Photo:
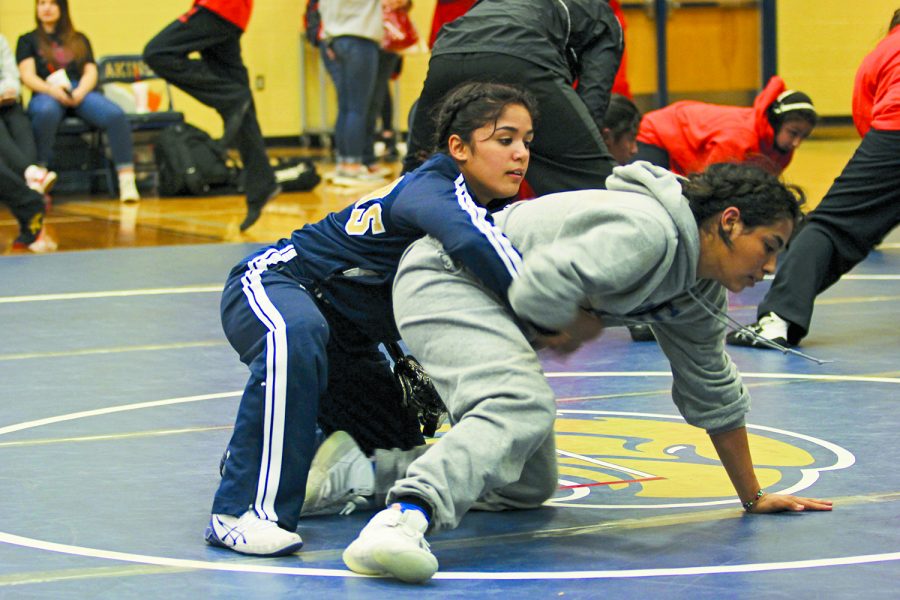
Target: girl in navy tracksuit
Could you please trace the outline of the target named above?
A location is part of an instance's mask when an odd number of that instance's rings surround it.
[[[221,313],[226,337],[252,372],[243,394],[206,537],[209,543],[247,554],[272,555],[291,553],[303,544],[295,531],[304,497],[307,475],[315,450],[317,420],[320,407],[343,386],[363,391],[357,402],[382,394],[397,394],[386,359],[378,353],[378,343],[399,340],[391,305],[391,287],[400,257],[410,243],[428,233],[441,241],[454,259],[465,265],[503,300],[521,262],[517,250],[496,227],[484,206],[495,199],[515,197],[528,165],[535,102],[529,94],[514,86],[486,83],[463,84],[447,97],[437,117],[436,154],[419,168],[337,212],[248,257],[233,269],[222,294]]]

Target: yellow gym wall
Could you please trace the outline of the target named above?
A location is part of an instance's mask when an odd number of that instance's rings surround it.
[[[241,41],[252,84],[258,74],[265,78],[265,89],[254,92],[263,133],[268,136],[290,136],[299,133],[298,37],[300,29],[301,9],[299,0],[257,0],[248,30]],[[165,26],[191,7],[191,0],[155,0],[151,2],[132,0],[69,0],[70,13],[75,27],[89,36],[96,58],[107,54],[140,53],[147,41]],[[27,0],[0,0],[0,33],[4,34],[14,50],[19,35],[35,28],[34,3]],[[221,134],[221,120],[215,112],[179,91],[174,92],[175,107],[185,112],[187,120],[215,135]]]
[[[820,114],[830,116],[846,116],[850,114],[853,82],[856,70],[862,59],[886,33],[893,11],[900,7],[899,0],[867,0],[852,2],[844,0],[780,0],[777,5],[778,70],[790,87],[803,91],[810,95]]]
[[[301,88],[300,44],[302,40],[302,18],[306,0],[256,0],[249,26],[242,39],[243,56],[249,71],[262,130],[267,137],[296,136],[301,133],[300,95]],[[107,54],[140,53],[149,39],[192,5],[191,0],[116,0],[69,0],[70,13],[75,27],[89,36],[96,58]],[[14,53],[18,36],[35,28],[34,2],[27,0],[0,0],[0,33],[5,35]],[[413,50],[405,62],[403,76],[400,82],[400,119],[403,123],[409,107],[418,94],[428,63],[423,40],[422,48]],[[185,112],[187,120],[216,136],[221,133],[221,120],[215,112],[177,90],[174,94],[176,108]],[[323,120],[319,112],[318,50],[306,45],[307,129],[317,127]],[[411,13],[423,39],[427,41],[435,0],[415,0]],[[329,80],[324,91],[328,113],[324,120],[331,127],[337,106]],[[256,78],[264,77],[264,89],[255,89]]]
[[[778,5],[778,71],[792,87],[808,92],[824,115],[849,115],[853,76],[860,60],[884,34],[891,13],[898,5],[898,0],[867,0],[848,4],[846,0],[779,0]],[[319,71],[318,49],[305,45],[305,63],[301,66],[302,16],[306,0],[258,0],[242,45],[252,84],[261,76],[264,80],[264,89],[254,91],[262,129],[267,137],[288,137],[332,127],[337,104],[327,75]],[[70,9],[75,26],[89,36],[96,55],[139,52],[151,37],[191,6],[191,0],[117,0],[70,0]],[[712,80],[743,85],[754,80],[755,59],[726,46],[753,16],[733,9],[725,14],[722,29],[728,31],[721,54],[729,60],[713,61],[706,55],[694,78],[684,63],[689,57],[679,51],[679,65],[672,84],[674,91],[694,89],[697,78],[709,88]],[[629,21],[627,40],[629,47],[629,77],[635,94],[652,94],[655,90],[655,41],[652,23],[641,10],[626,10]],[[407,51],[399,84],[399,111],[397,118],[403,130],[410,105],[417,97],[427,69],[428,53],[425,46],[436,0],[414,0],[412,14],[423,41],[420,47]],[[0,0],[0,33],[4,34],[14,50],[19,35],[34,28],[34,3],[28,0]],[[217,136],[221,131],[221,122],[215,112],[176,90],[175,106],[186,113],[187,120]],[[701,12],[677,11],[670,26],[688,30]],[[719,38],[704,19],[697,21],[697,34],[712,43]],[[306,113],[301,117],[301,94],[305,89]],[[755,40],[745,39],[740,48],[750,47]],[[319,106],[327,107],[323,116]]]

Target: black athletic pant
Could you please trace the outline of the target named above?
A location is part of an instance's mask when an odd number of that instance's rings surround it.
[[[28,166],[36,163],[37,153],[31,122],[18,101],[8,106],[0,107],[0,159],[15,172],[22,175]]]
[[[807,222],[791,243],[780,262],[773,284],[758,309],[758,317],[772,311],[792,324],[789,336],[794,343],[809,332],[815,297],[832,285],[857,264],[897,225],[900,218],[900,131],[881,131],[872,129],[865,136],[854,154],[821,202],[809,215]]]
[[[43,219],[45,208],[41,194],[27,187],[21,174],[17,174],[0,161],[0,202],[7,205],[19,224],[20,232],[16,240],[26,244],[32,244],[43,227]]]
[[[441,55],[432,57],[421,95],[416,106],[403,171],[411,171],[423,162],[420,152],[430,153],[433,149],[434,112],[451,89],[462,82],[473,80],[517,84],[536,96],[540,113],[535,124],[535,137],[531,149],[530,162],[526,178],[537,195],[563,191],[594,188],[603,189],[615,163],[602,140],[598,126],[573,88],[559,76],[528,61],[507,55],[487,53]]]
[[[234,24],[203,8],[196,8],[180,19],[176,19],[149,42],[144,51],[144,59],[157,74],[203,103],[217,110],[227,125],[229,117],[249,104],[233,140],[240,154],[244,169],[247,200],[251,203],[262,203],[275,188],[274,170],[270,166],[251,93],[248,73],[241,56],[240,38],[243,32]],[[196,51],[200,53],[200,59],[189,59],[189,54]]]

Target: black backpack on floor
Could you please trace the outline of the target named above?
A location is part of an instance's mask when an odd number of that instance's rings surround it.
[[[322,180],[313,161],[308,159],[282,157],[277,160],[273,167],[276,180],[284,192],[311,191]]]
[[[202,130],[187,123],[180,123],[161,130],[154,147],[154,154],[159,177],[159,195],[164,196],[187,195],[204,195],[212,193],[233,193],[238,191],[237,184],[238,169],[230,163],[225,149]]]

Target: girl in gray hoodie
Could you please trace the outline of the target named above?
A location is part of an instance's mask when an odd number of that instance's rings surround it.
[[[554,429],[555,399],[533,347],[536,342],[569,351],[599,334],[603,326],[638,322],[649,323],[672,367],[674,403],[688,423],[706,429],[745,509],[753,513],[831,509],[831,502],[763,492],[754,472],[744,421],[750,399],[736,368],[724,350],[728,290],[738,292],[774,271],[777,254],[786,246],[799,219],[802,195],[756,167],[733,164],[712,165],[706,172],[683,179],[646,162],[616,168],[607,181],[608,191],[594,190],[561,193],[513,205],[495,215],[497,224],[524,255],[524,265],[509,289],[509,307],[451,259],[435,240],[426,238],[410,246],[402,260],[394,286],[395,315],[402,337],[433,379],[454,424],[434,445],[411,451],[377,451],[375,495],[390,506],[376,515],[344,553],[345,562],[354,571],[416,581],[430,578],[438,566],[423,537],[426,529],[454,528],[470,508],[497,510],[537,507],[554,494],[558,484]]]

